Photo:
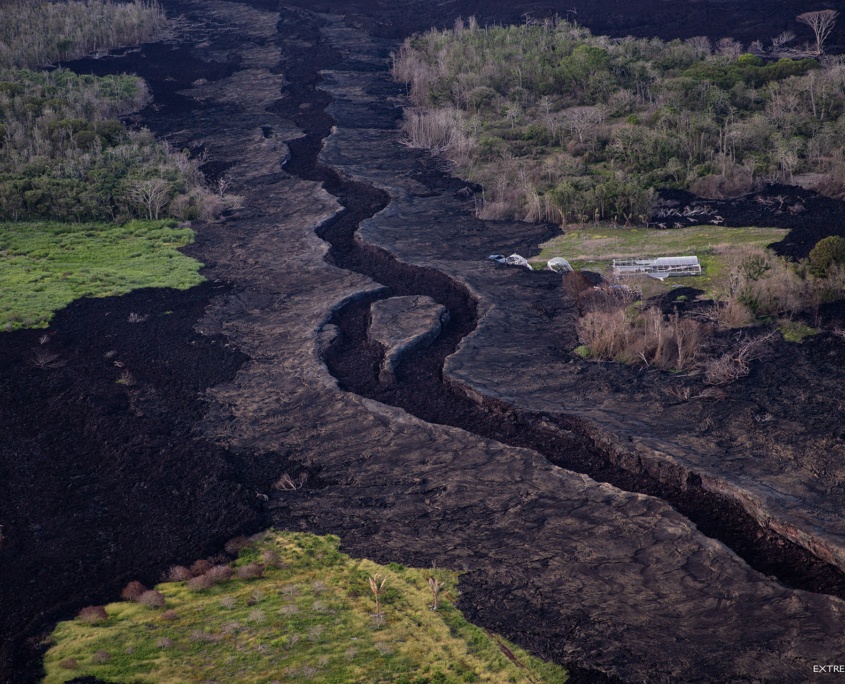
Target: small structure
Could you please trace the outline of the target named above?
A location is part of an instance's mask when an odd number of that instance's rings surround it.
[[[614,274],[619,276],[638,275],[646,275],[661,280],[668,277],[701,275],[702,271],[698,256],[679,256],[677,257],[663,257],[651,259],[614,259],[612,263]]]
[[[515,253],[508,256],[497,254],[491,255],[487,258],[501,264],[525,267],[532,271],[533,269],[527,259],[518,254]]]
[[[565,273],[572,272],[573,269],[567,260],[561,257],[555,257],[547,261],[547,269],[559,273]]]

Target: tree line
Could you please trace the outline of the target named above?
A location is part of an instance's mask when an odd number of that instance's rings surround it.
[[[157,219],[167,217],[187,219],[207,217],[219,208],[220,198],[208,190],[197,163],[180,152],[156,140],[148,130],[130,131],[116,118],[142,107],[150,97],[143,80],[127,75],[98,77],[78,74],[62,69],[49,72],[0,69],[0,220],[124,221],[133,218]]]
[[[135,218],[210,218],[228,204],[223,185],[214,192],[207,187],[198,161],[158,140],[147,130],[130,131],[119,118],[146,105],[150,98],[146,84],[139,77],[124,75],[101,77],[78,75],[66,69],[39,71],[34,69],[59,59],[68,59],[94,51],[147,40],[166,25],[165,17],[158,3],[145,0],[123,3],[88,0],[57,2],[12,0],[3,5],[3,20],[0,24],[0,220],[110,221],[119,223]]]
[[[3,20],[0,24],[0,65],[8,67],[31,68],[75,58],[98,51],[125,45],[136,45],[150,39],[166,25],[166,16],[156,0],[136,0],[124,3],[110,2],[106,0],[79,0],[68,2],[49,2],[45,0],[7,0],[1,4]]]
[[[563,223],[602,219],[628,224],[648,222],[657,188],[683,188],[708,197],[738,195],[768,181],[813,182],[814,188],[833,197],[845,197],[845,59],[823,55],[823,44],[836,12],[801,14],[814,32],[815,44],[788,50],[794,36],[780,35],[767,47],[758,41],[747,48],[729,37],[714,44],[705,37],[671,41],[593,36],[586,28],[561,20],[482,28],[474,20],[457,22],[454,30],[434,31],[408,39],[394,57],[393,76],[406,84],[412,105],[406,112],[404,128],[410,145],[439,151],[453,162],[458,173],[484,186],[478,213],[483,218],[512,218]]]

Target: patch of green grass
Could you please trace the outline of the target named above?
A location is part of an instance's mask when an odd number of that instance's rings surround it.
[[[454,606],[458,574],[447,570],[426,571],[397,565],[381,566],[367,560],[357,560],[339,552],[339,540],[332,536],[271,532],[242,551],[236,566],[259,561],[269,551],[276,553],[282,564],[267,566],[262,578],[249,580],[230,579],[201,592],[191,591],[184,582],[160,584],[157,588],[166,598],[165,609],[151,609],[133,602],[106,605],[107,621],[91,625],[79,619],[59,624],[52,636],[53,645],[45,656],[46,684],[55,684],[89,674],[111,682],[147,682],[161,684],[194,681],[254,683],[291,680],[324,683],[458,684],[464,682],[526,683],[533,682],[563,683],[568,678],[561,667],[541,661],[519,648],[467,622]],[[376,620],[368,578],[377,572],[388,578],[382,601],[383,620]],[[443,585],[440,609],[433,610],[428,578],[435,574]]]
[[[591,352],[590,348],[586,345],[579,345],[573,349],[573,352],[581,358],[586,359],[591,356]]]
[[[747,245],[764,247],[780,240],[789,232],[785,229],[752,227],[734,228],[706,225],[667,230],[640,228],[613,228],[600,225],[570,230],[543,244],[541,253],[531,261],[545,261],[557,255],[566,258],[574,268],[611,273],[613,259],[634,257],[651,258],[665,256],[698,256],[702,266],[703,276],[666,279],[665,288],[681,285],[708,290],[724,271],[724,257],[737,247]]]
[[[820,331],[801,322],[782,319],[777,321],[777,326],[785,341],[795,343],[802,343],[806,337],[817,335]]]
[[[175,221],[132,221],[124,224],[36,222],[0,223],[0,331],[28,327],[46,327],[54,312],[79,298],[120,295],[142,287],[168,287],[186,289],[204,281],[198,271],[203,265],[176,250],[192,242],[195,234],[188,228],[176,228]]]

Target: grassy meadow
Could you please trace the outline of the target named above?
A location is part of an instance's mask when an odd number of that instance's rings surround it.
[[[458,574],[447,570],[420,570],[393,564],[382,566],[340,553],[337,537],[270,531],[242,550],[235,564],[235,576],[203,589],[190,589],[198,580],[164,583],[157,587],[166,605],[153,609],[135,601],[107,604],[103,621],[78,619],[58,624],[45,658],[46,684],[65,682],[76,677],[92,675],[110,682],[147,682],[159,684],[193,681],[256,683],[283,681],[348,684],[353,683],[440,684],[468,682],[560,684],[568,678],[561,667],[540,661],[508,642],[468,623],[454,606]],[[381,600],[382,617],[376,617],[370,578],[386,578]],[[432,610],[431,576],[443,584],[438,610]],[[238,579],[245,574],[253,579]]]
[[[202,264],[178,252],[178,248],[192,243],[194,234],[190,229],[176,227],[176,221],[131,221],[125,224],[40,222],[34,223],[0,223],[0,331],[24,327],[46,327],[55,311],[81,297],[114,296],[145,287],[169,287],[185,289],[204,281],[199,272]]]

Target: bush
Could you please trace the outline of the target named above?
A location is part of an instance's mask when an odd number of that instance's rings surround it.
[[[838,236],[829,236],[819,241],[810,252],[809,257],[812,272],[819,276],[824,277],[832,266],[845,264],[845,238]]]
[[[261,555],[261,561],[265,566],[274,567],[283,567],[284,565],[278,553],[272,550],[268,549],[263,551]]]
[[[206,575],[200,575],[195,577],[194,577],[188,581],[186,586],[193,591],[204,591],[210,589],[215,583]]]
[[[88,624],[100,624],[108,620],[108,614],[103,606],[89,606],[80,610],[77,616],[78,619]]]
[[[122,599],[130,601],[137,601],[144,593],[148,591],[146,587],[139,581],[132,581],[124,587],[120,595]]]
[[[667,317],[658,309],[654,307],[641,311],[637,309],[596,310],[588,312],[578,323],[578,333],[581,341],[588,349],[591,358],[652,366],[667,370],[686,370],[694,366],[701,355],[702,348],[708,337],[708,328],[699,321],[681,318],[677,312]]]
[[[103,650],[99,650],[94,653],[92,657],[92,661],[97,664],[103,664],[107,663],[111,660],[111,656],[107,651]]]
[[[235,575],[233,568],[227,565],[216,565],[207,571],[204,576],[210,580],[214,585],[231,579]]]
[[[241,580],[248,580],[260,578],[263,574],[263,566],[257,563],[249,563],[249,564],[241,566],[237,568],[237,577]]]
[[[174,566],[169,569],[166,577],[167,581],[174,582],[179,582],[188,581],[193,576],[190,570],[184,566]]]
[[[227,553],[233,556],[237,556],[240,551],[250,545],[250,543],[248,538],[244,536],[237,536],[226,542],[224,548]]]
[[[205,559],[201,559],[194,562],[190,568],[191,574],[195,577],[205,574],[212,567],[212,563]]]
[[[150,590],[145,592],[138,597],[137,602],[150,608],[156,609],[164,607],[166,603],[164,595],[157,591],[153,590]]]

